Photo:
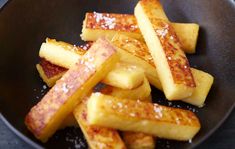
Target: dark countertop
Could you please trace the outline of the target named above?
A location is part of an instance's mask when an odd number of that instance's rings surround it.
[[[225,122],[212,136],[199,146],[198,145],[198,149],[206,149],[210,148],[217,149],[234,149],[235,147],[235,110],[233,110],[233,111],[231,114]],[[15,135],[10,129],[5,126],[2,120],[0,120],[0,134],[1,132],[0,139],[0,149],[16,149],[14,148],[23,149],[28,149],[33,148],[27,144]]]

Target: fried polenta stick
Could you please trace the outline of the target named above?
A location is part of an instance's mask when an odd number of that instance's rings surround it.
[[[194,113],[190,111],[181,109],[173,108],[145,102],[129,100],[125,99],[121,99],[99,93],[93,93],[89,99],[87,104],[88,112],[88,122],[92,125],[94,125],[106,127],[118,129],[124,131],[142,132],[156,136],[162,138],[170,139],[182,141],[186,141],[192,139],[197,133],[200,129],[200,123],[198,119]]]
[[[161,84],[162,84],[163,90],[165,95],[168,100],[177,100],[185,98],[191,96],[195,89],[196,85],[190,67],[189,63],[185,54],[182,49],[181,44],[178,39],[173,28],[168,21],[158,17],[153,13],[157,10],[158,0],[140,0],[135,8],[135,14],[137,21],[139,27],[142,33],[146,43],[153,58]]]
[[[103,79],[112,68],[119,60],[116,50],[105,38],[99,38],[94,44],[86,54],[82,58],[78,60],[76,64],[65,73],[61,79],[56,82],[56,83],[37,105],[33,107],[27,115],[25,119],[25,123],[28,128],[34,135],[37,138],[43,142],[46,142],[54,133],[59,127],[63,120],[72,112],[75,107],[81,100],[99,81]]]
[[[143,37],[141,33],[137,24],[136,19],[134,15],[124,14],[102,13],[92,12],[94,13],[86,13],[85,19],[84,19],[82,32],[81,36],[84,41],[94,41],[101,36],[105,36],[110,39],[116,34],[121,34],[129,36],[136,39],[144,41]],[[171,23],[172,27],[174,28],[176,33],[178,36],[183,48],[186,53],[195,53],[195,49],[197,41],[199,28],[199,25],[194,23]],[[163,10],[160,4],[159,3],[161,9],[157,9],[160,10],[158,16],[161,15],[163,19],[167,19]]]

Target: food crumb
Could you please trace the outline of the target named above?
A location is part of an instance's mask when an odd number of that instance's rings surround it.
[[[172,106],[172,102],[168,102],[168,105],[171,106]]]
[[[43,85],[43,89],[47,89],[47,86],[45,85]]]
[[[170,148],[170,142],[168,141],[166,141],[166,148]]]
[[[82,149],[87,148],[87,145],[83,137],[80,137],[80,131],[79,133],[78,129],[72,128],[67,128],[69,129],[67,133],[66,131],[65,138],[66,142],[69,143],[69,148]]]

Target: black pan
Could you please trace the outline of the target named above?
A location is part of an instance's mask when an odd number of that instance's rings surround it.
[[[35,64],[39,61],[38,57],[38,53],[41,43],[48,37],[54,38],[75,44],[81,43],[80,34],[85,12],[89,11],[123,13],[133,13],[133,9],[138,0],[129,1],[125,0],[106,1],[102,0],[34,0],[11,0],[8,4],[3,7],[0,12],[0,50],[1,48],[0,59],[0,102],[1,116],[10,127],[22,138],[35,147],[59,148],[86,146],[85,142],[79,129],[71,128],[57,132],[45,145],[36,140],[26,128],[23,122],[26,114],[32,106],[36,104],[46,91],[43,87],[43,83],[38,74],[35,68]],[[174,103],[174,106],[179,105],[184,108],[192,110],[197,114],[201,121],[202,127],[198,135],[194,138],[192,143],[158,140],[157,144],[159,148],[169,147],[174,148],[193,148],[203,141],[222,123],[232,110],[235,104],[235,49],[234,45],[235,25],[235,5],[233,0],[184,0],[164,0],[162,2],[167,14],[172,21],[177,22],[195,22],[200,24],[200,33],[197,48],[197,54],[189,56],[191,65],[212,74],[215,78],[214,84],[206,101],[205,107],[201,109],[179,102]],[[155,89],[153,91],[155,102],[163,104],[167,104],[162,94]]]

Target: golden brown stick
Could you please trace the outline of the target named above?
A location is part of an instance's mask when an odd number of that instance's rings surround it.
[[[37,105],[33,107],[27,115],[25,119],[25,123],[28,128],[35,136],[37,138],[43,142],[46,142],[50,136],[52,136],[59,127],[63,120],[72,112],[75,107],[88,92],[109,72],[116,63],[119,60],[114,47],[104,38],[100,38],[82,58],[70,69],[63,76],[56,84],[42,99]]]
[[[172,100],[177,100],[185,98],[191,96],[194,91],[196,86],[190,67],[189,63],[185,54],[182,49],[181,43],[179,41],[174,29],[168,21],[158,17],[153,13],[158,10],[154,6],[158,4],[158,0],[140,0],[135,8],[135,15],[140,29],[142,33],[149,50],[153,58],[157,71],[159,78],[163,88],[164,93],[167,99]]]
[[[121,99],[99,93],[93,93],[88,101],[88,122],[92,125],[96,125],[100,126],[113,128],[125,131],[141,132],[149,134],[163,138],[177,140],[186,141],[192,139],[196,135],[200,128],[200,123],[198,119],[194,113],[190,111],[186,110],[168,107],[155,104],[138,101],[137,102],[132,100],[125,99]]]
[[[125,14],[103,13],[99,13],[95,12],[93,13],[86,13],[85,19],[83,23],[83,27],[81,36],[84,41],[94,41],[101,36],[105,36],[111,40],[114,35],[118,33],[119,34],[121,34],[129,36],[136,39],[144,41],[143,37],[140,31],[135,18],[134,15]],[[199,26],[198,24],[190,23],[171,23],[172,27],[175,29],[176,33],[178,36],[183,48],[186,53],[195,53],[195,49],[197,41]],[[155,11],[155,15],[161,16],[162,18],[167,19],[163,10],[164,9],[158,9],[159,11],[157,15]],[[162,8],[161,5],[157,8]]]

